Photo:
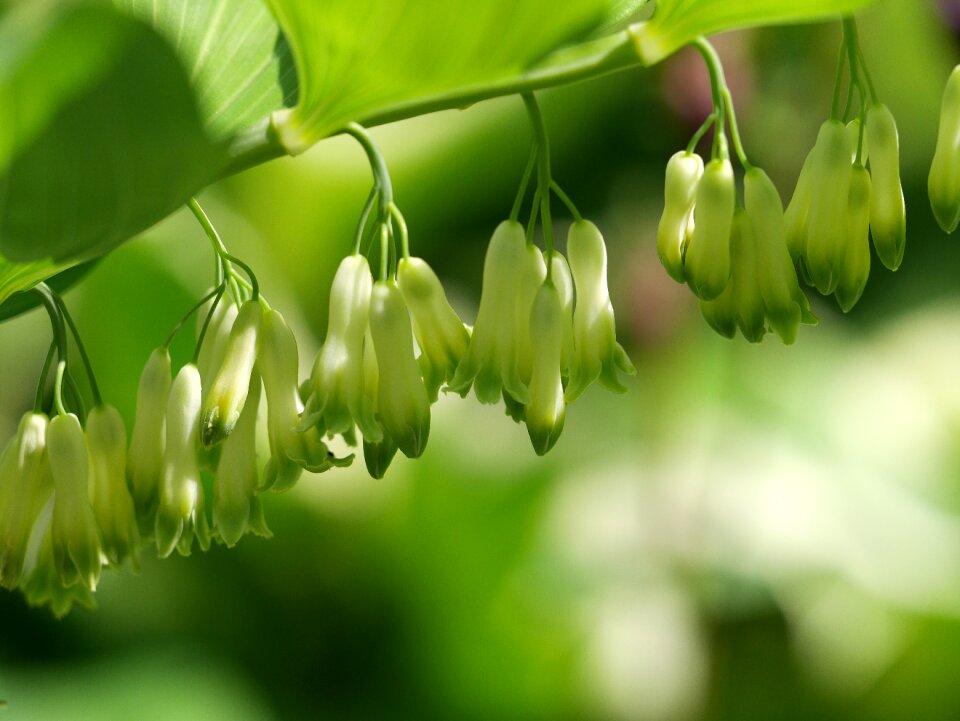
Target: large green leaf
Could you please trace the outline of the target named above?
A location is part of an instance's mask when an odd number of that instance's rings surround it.
[[[116,6],[150,23],[172,45],[187,70],[209,132],[216,138],[225,138],[266,118],[272,111],[294,104],[297,96],[297,78],[289,48],[276,22],[262,0],[113,0]]]
[[[650,22],[637,25],[632,30],[639,54],[645,64],[653,65],[699,37],[737,28],[797,22],[807,22],[851,13],[875,1],[873,0],[658,0],[656,10]]]
[[[488,85],[522,73],[559,46],[585,36],[607,18],[611,6],[621,6],[608,0],[566,0],[562,2],[539,0],[418,0],[412,3],[393,0],[269,0],[292,48],[297,64],[300,87],[299,101],[294,110],[275,115],[275,125],[285,149],[296,154],[353,120],[360,121],[416,99],[442,96],[466,88]]]
[[[23,4],[0,19],[0,282],[0,301],[64,268],[98,256],[168,215],[218,174],[225,156],[206,134],[186,75],[175,53],[151,28],[104,5]]]

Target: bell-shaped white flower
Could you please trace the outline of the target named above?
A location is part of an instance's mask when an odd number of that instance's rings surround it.
[[[191,363],[184,366],[177,375],[170,390],[166,418],[166,440],[161,488],[157,513],[155,534],[158,553],[161,558],[169,556],[176,547],[182,555],[189,555],[194,535],[203,551],[209,547],[209,528],[205,514],[204,497],[198,461],[198,448],[201,402],[201,382],[197,367]]]
[[[298,390],[299,359],[296,338],[280,313],[271,309],[264,316],[262,329],[259,367],[262,374],[268,405],[268,430],[271,453],[271,458],[265,473],[264,487],[280,491],[288,489],[294,485],[304,469],[318,474],[335,466],[346,466],[352,462],[352,456],[341,459],[334,456],[323,441],[322,435],[314,425],[302,431],[297,429],[303,409]]]
[[[249,529],[264,536],[270,536],[262,516],[258,493],[259,482],[256,444],[257,417],[261,393],[261,383],[259,375],[253,372],[246,402],[234,430],[224,443],[213,485],[213,513],[214,527],[223,542],[232,548]]]
[[[398,450],[397,445],[388,434],[384,434],[381,440],[375,443],[363,438],[362,449],[365,466],[370,476],[376,479],[383,478]],[[368,328],[364,338],[363,361],[364,383],[364,391],[372,400],[375,410],[379,391],[379,374],[377,358],[371,334]]]
[[[144,368],[139,382],[136,411],[127,464],[127,479],[133,496],[137,517],[150,521],[154,516],[163,473],[163,464],[166,432],[165,428],[167,405],[171,382],[171,359],[166,346],[153,351]],[[152,535],[152,528],[140,528],[148,535]]]
[[[377,413],[385,434],[391,438],[405,455],[411,458],[419,457],[424,451],[428,439],[430,424],[430,403],[414,354],[412,329],[409,315],[400,290],[391,282],[376,282],[371,295],[370,329],[378,363],[378,396]]]
[[[452,378],[461,359],[469,346],[470,334],[448,301],[439,278],[422,258],[410,257],[399,260],[397,272],[397,283],[413,318],[414,335],[421,350],[419,361],[425,385],[432,401],[437,401],[439,388]]]
[[[31,536],[27,564],[24,570],[24,578],[20,586],[27,602],[32,606],[48,606],[56,618],[61,618],[67,614],[75,603],[88,610],[94,609],[96,605],[92,592],[84,585],[77,583],[65,587],[58,576],[54,553],[52,526],[52,516],[54,501],[52,496],[42,509]],[[46,474],[49,475],[49,464],[45,461]]]
[[[546,282],[540,287],[533,304],[529,324],[529,332],[532,343],[533,360],[530,387],[530,402],[525,409],[525,421],[532,444],[537,454],[544,455],[554,446],[562,431],[565,418],[565,404],[561,373],[561,361],[563,345],[564,327],[563,305],[558,291],[552,282]]]
[[[6,446],[0,459],[0,585],[10,589],[15,588],[21,579],[31,530],[52,491],[52,483],[45,455],[48,420],[45,415],[31,412],[22,417],[17,434]]]
[[[603,385],[618,393],[627,390],[618,376],[621,372],[630,375],[635,374],[636,370],[626,353],[616,340],[615,317],[608,290],[607,277],[607,256],[603,238],[596,226],[588,220],[574,222],[568,233],[567,252],[576,290],[576,304],[574,312],[574,333],[575,355],[566,395],[567,403],[572,402],[595,380],[599,379]]]
[[[370,298],[373,281],[368,262],[362,255],[356,254],[344,258],[335,275],[330,293],[329,316],[326,340],[317,356],[308,386],[309,392],[300,428],[304,430],[311,426],[328,435],[345,434],[349,436],[357,425],[365,438],[376,441],[382,437],[382,431],[374,418],[373,409],[363,389],[362,357],[363,339],[369,318]]]
[[[139,536],[133,499],[126,484],[127,442],[124,423],[115,407],[107,405],[100,405],[91,410],[87,418],[87,440],[90,462],[90,483],[91,503],[100,532],[103,552],[110,563],[117,567],[129,558],[135,568],[138,564]]]
[[[51,531],[55,564],[61,583],[66,587],[78,582],[91,591],[95,590],[101,572],[101,545],[97,525],[88,495],[89,479],[89,457],[83,430],[76,415],[71,413],[57,416],[50,421],[47,431],[47,455],[54,488],[54,499]]]
[[[464,397],[472,385],[481,403],[497,403],[504,389],[520,406],[529,402],[529,392],[523,378],[529,378],[529,340],[526,326],[535,293],[546,273],[542,255],[535,246],[527,244],[524,227],[515,221],[504,221],[495,230],[485,255],[481,299],[469,346],[449,384],[450,389]]]
[[[208,448],[224,440],[232,431],[238,420],[247,396],[250,380],[257,354],[257,341],[263,313],[262,307],[258,301],[250,300],[243,304],[232,327],[224,358],[217,372],[208,396],[203,403],[203,411],[201,419],[201,441],[203,446]]]

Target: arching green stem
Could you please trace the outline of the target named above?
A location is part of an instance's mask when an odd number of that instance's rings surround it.
[[[574,220],[578,222],[582,220],[582,215],[567,194],[564,192],[556,181],[551,181],[551,190],[566,207],[570,213]]]
[[[536,166],[537,156],[537,147],[533,146],[527,164],[524,171],[517,195],[510,214],[509,219],[514,222],[518,220],[522,208],[523,200],[526,195],[533,172]]]
[[[223,258],[225,272],[228,277],[233,273],[230,264],[234,264],[241,268],[249,278],[251,286],[251,292],[253,300],[259,300],[259,284],[255,274],[248,265],[228,252],[225,245],[206,214],[194,197],[188,201],[188,206],[200,224],[211,243],[216,254]]]
[[[343,132],[356,139],[364,150],[369,162],[376,186],[379,188],[379,218],[382,223],[389,217],[389,207],[393,200],[392,183],[385,160],[377,145],[367,131],[360,124],[351,122],[345,127]]]
[[[214,292],[214,297],[209,312],[207,313],[200,331],[192,358],[194,365],[198,362],[200,353],[211,321],[214,313],[218,305],[221,301],[226,288],[226,284],[221,284]],[[189,312],[180,325],[197,309],[206,301],[206,297],[195,308]],[[172,340],[173,334],[172,334],[165,345],[169,345]],[[207,298],[211,297],[208,294]],[[177,329],[174,329],[175,334]]]
[[[40,414],[43,409],[43,394],[49,373],[57,348],[56,341],[51,341],[42,369],[39,379],[37,388],[34,412]]]
[[[56,302],[61,313],[74,338],[77,348],[79,354],[87,375],[95,405],[102,405],[102,400],[95,374],[84,344],[80,336],[78,329],[61,296],[51,290],[51,294]]]
[[[547,280],[551,278],[553,247],[553,234],[551,212],[551,177],[549,141],[544,118],[535,97],[532,93],[524,93],[523,98],[527,110],[534,136],[537,153],[537,181],[541,222],[543,231],[546,254]]]

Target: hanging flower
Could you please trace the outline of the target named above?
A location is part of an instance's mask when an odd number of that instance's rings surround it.
[[[265,474],[264,487],[282,491],[294,486],[303,469],[316,473],[323,472],[335,466],[348,466],[352,461],[352,455],[342,459],[337,458],[329,451],[320,432],[313,425],[304,431],[297,430],[303,408],[298,391],[298,351],[295,337],[281,314],[273,309],[264,314],[261,337],[260,366],[268,404],[268,427],[271,455]]]
[[[490,404],[498,402],[502,390],[521,406],[529,402],[529,391],[523,379],[525,374],[529,378],[530,358],[527,331],[527,324],[534,296],[546,273],[542,255],[536,247],[527,243],[524,227],[515,221],[504,221],[496,229],[488,247],[484,263],[483,284],[479,309],[467,352],[463,357],[449,385],[449,389],[464,397],[472,385],[480,402]]]
[[[232,327],[224,358],[217,372],[209,394],[204,403],[200,429],[202,446],[209,448],[225,439],[232,431],[238,420],[247,396],[251,376],[257,353],[257,340],[263,313],[262,307],[257,300],[249,300],[242,305]]]
[[[104,555],[111,564],[118,566],[130,558],[134,567],[138,567],[139,537],[134,503],[126,483],[127,447],[125,426],[116,408],[108,405],[99,405],[90,411],[87,418],[87,442],[90,460],[91,487],[91,505],[100,531]]]
[[[162,479],[166,432],[165,428],[167,405],[171,382],[171,362],[169,352],[165,346],[153,351],[143,370],[138,387],[136,412],[127,464],[127,478],[133,496],[137,518],[146,520],[151,527],[157,504],[159,490]],[[145,535],[152,536],[153,528],[140,526]]]
[[[200,377],[196,366],[191,363],[184,366],[177,375],[170,390],[166,418],[166,438],[162,484],[160,492],[155,531],[158,554],[162,558],[169,556],[176,547],[182,555],[189,555],[195,537],[202,550],[207,550],[210,540],[209,529],[205,513],[204,495],[197,456],[201,401]]]
[[[424,260],[414,257],[399,260],[397,272],[397,283],[413,318],[414,333],[421,352],[419,362],[425,384],[432,402],[437,400],[439,388],[446,382],[452,379],[458,364],[466,352],[470,341],[470,334],[447,300],[440,280]]]
[[[6,446],[0,458],[0,585],[9,589],[15,588],[21,580],[24,562],[31,531],[44,505],[50,497],[53,489],[49,466],[45,456],[48,420],[46,415],[30,412],[22,417],[17,434]]]
[[[565,404],[561,373],[561,363],[564,333],[564,312],[559,293],[553,283],[549,281],[541,285],[533,304],[529,325],[533,354],[533,361],[530,385],[530,402],[525,411],[525,420],[532,445],[538,455],[544,455],[554,446],[562,431],[565,419]]]
[[[373,281],[366,257],[356,254],[344,258],[336,272],[330,294],[329,319],[326,340],[316,359],[307,388],[309,392],[300,429],[305,430],[313,425],[322,434],[352,434],[354,427],[358,427],[365,438],[376,441],[382,438],[382,432],[374,417],[372,408],[363,388],[362,358],[363,340],[369,317],[370,297]]]
[[[589,221],[581,220],[573,224],[568,232],[567,251],[576,291],[573,325],[575,354],[570,379],[566,392],[567,403],[573,402],[597,378],[608,388],[622,393],[626,388],[620,379],[620,373],[635,374],[636,370],[623,349],[616,340],[614,311],[609,296],[607,281],[607,256],[603,238],[596,226]]]
[[[414,356],[411,322],[402,294],[394,283],[378,281],[372,288],[370,312],[370,329],[378,363],[378,393],[377,414],[384,432],[408,458],[417,458],[423,453],[429,436],[430,420],[430,406],[429,399]]]
[[[89,457],[83,430],[76,415],[71,413],[57,416],[50,421],[47,433],[47,455],[54,488],[54,504],[51,530],[55,565],[62,585],[69,586],[78,582],[90,591],[94,591],[99,580],[101,568],[101,545],[97,525],[88,495],[89,477]]]

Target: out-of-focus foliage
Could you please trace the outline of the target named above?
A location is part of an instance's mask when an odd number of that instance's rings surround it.
[[[147,558],[141,576],[105,577],[94,614],[77,610],[60,623],[11,594],[0,595],[0,692],[11,718],[400,719],[779,720],[950,721],[960,707],[955,670],[960,662],[960,389],[956,379],[960,253],[936,227],[926,203],[925,185],[942,85],[960,55],[953,29],[932,1],[883,0],[859,18],[864,51],[879,91],[900,124],[909,234],[905,261],[898,273],[874,272],[861,302],[849,316],[818,300],[819,329],[804,328],[795,347],[725,341],[703,326],[694,301],[658,266],[654,243],[664,165],[710,110],[705,73],[697,55],[682,53],[658,71],[632,71],[544,96],[557,180],[606,234],[620,334],[640,371],[625,397],[590,392],[568,412],[566,432],[549,457],[536,459],[523,430],[493,408],[450,397],[436,407],[430,447],[420,461],[397,460],[384,481],[369,480],[360,467],[305,479],[292,493],[267,501],[273,540],[245,539],[234,549],[157,563]],[[468,321],[476,304],[485,240],[509,210],[530,144],[521,102],[511,98],[377,130],[417,254],[430,260]],[[266,293],[295,328],[307,359],[323,336],[330,276],[349,245],[370,180],[362,150],[335,138],[294,160],[277,161],[214,187],[203,200],[231,248],[256,266]],[[178,214],[106,259],[69,295],[107,398],[131,421],[137,379],[146,357],[212,280],[212,262],[200,231],[187,214]],[[821,25],[756,31],[718,38],[750,157],[769,171],[786,198],[829,106],[840,29]],[[43,315],[34,311],[0,328],[7,353],[0,354],[0,431],[5,438],[28,406],[49,336]],[[189,337],[174,344],[175,360],[185,361],[192,350]]]

